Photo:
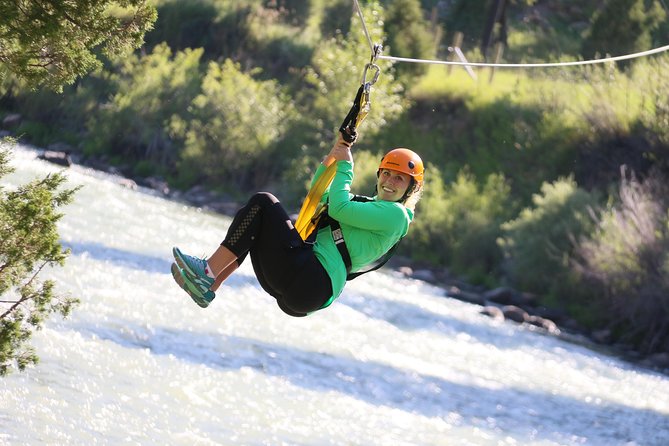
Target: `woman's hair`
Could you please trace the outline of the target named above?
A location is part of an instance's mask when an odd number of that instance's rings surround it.
[[[410,193],[407,197],[403,202],[404,206],[412,211],[415,211],[415,208],[422,196],[423,190],[423,184],[416,191],[416,186],[415,181],[410,187],[414,188],[414,191]]]

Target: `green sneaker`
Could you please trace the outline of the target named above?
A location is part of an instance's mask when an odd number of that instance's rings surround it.
[[[207,307],[215,297],[215,293],[209,289],[205,293],[201,293],[198,287],[197,287],[191,282],[189,277],[176,263],[172,263],[171,270],[172,275],[177,284],[188,294],[197,305],[203,308]]]
[[[191,283],[199,289],[199,293],[204,295],[210,289],[214,282],[214,279],[208,276],[205,271],[207,264],[206,260],[183,254],[177,247],[173,247],[173,255],[177,264],[189,278]]]

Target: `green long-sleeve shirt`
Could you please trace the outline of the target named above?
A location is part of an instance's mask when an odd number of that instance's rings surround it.
[[[377,260],[402,238],[407,232],[414,215],[412,211],[400,203],[374,199],[370,202],[361,202],[351,201],[350,187],[353,180],[353,163],[346,161],[338,161],[336,174],[329,188],[323,195],[322,201],[329,199],[329,215],[339,222],[351,259],[352,267],[350,271],[354,272]],[[331,279],[333,294],[323,307],[329,306],[341,293],[345,285],[347,273],[344,263],[332,237],[330,227],[325,227],[318,232],[314,247],[314,253],[324,267]],[[324,172],[325,168],[322,164],[316,172],[313,182]]]

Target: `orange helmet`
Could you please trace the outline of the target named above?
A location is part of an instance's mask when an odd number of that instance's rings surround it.
[[[390,151],[383,157],[379,166],[379,170],[384,169],[388,169],[398,171],[410,175],[417,184],[418,187],[421,187],[424,179],[424,166],[420,157],[414,151],[404,148],[397,148]]]

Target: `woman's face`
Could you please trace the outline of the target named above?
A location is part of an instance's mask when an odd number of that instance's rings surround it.
[[[388,201],[399,201],[404,195],[411,182],[411,176],[407,174],[398,171],[387,169],[381,169],[377,182],[377,193],[378,199]]]

